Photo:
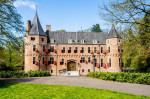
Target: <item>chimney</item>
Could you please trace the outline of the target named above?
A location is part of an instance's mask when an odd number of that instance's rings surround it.
[[[29,20],[27,20],[26,29],[26,35],[28,35],[31,29],[31,21]]]
[[[46,25],[46,31],[49,31],[50,33],[51,29],[51,25]]]

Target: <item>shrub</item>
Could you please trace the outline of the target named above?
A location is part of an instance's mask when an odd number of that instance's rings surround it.
[[[121,82],[135,83],[140,84],[146,84],[150,85],[150,73],[136,73],[122,72],[117,73],[105,72],[91,72],[87,74],[88,77],[97,78],[104,80],[109,80]]]
[[[14,78],[27,77],[40,77],[47,76],[51,76],[51,74],[47,71],[30,71],[26,73],[27,72],[21,71],[0,71],[0,78]]]

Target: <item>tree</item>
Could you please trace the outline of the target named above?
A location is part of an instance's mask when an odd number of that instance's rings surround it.
[[[100,30],[100,25],[98,24],[94,25],[91,27],[91,32],[102,32],[101,28]]]
[[[57,32],[66,32],[66,30],[62,29],[60,30],[55,31]]]
[[[0,0],[0,45],[4,44],[6,41],[11,40],[9,41],[14,41],[15,39],[15,35],[14,37],[13,32],[18,33],[20,33],[24,31],[23,24],[22,20],[21,22],[21,18],[20,14],[17,13],[16,9],[13,4],[15,0]]]

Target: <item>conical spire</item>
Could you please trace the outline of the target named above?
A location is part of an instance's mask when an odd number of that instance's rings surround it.
[[[111,29],[109,32],[108,37],[111,38],[120,38],[119,33],[118,35],[116,28],[115,30],[115,25],[113,23]]]
[[[38,18],[37,12],[37,10],[34,18],[32,22],[30,34],[29,32],[29,35],[34,35],[47,36],[45,32],[43,31],[42,27]]]

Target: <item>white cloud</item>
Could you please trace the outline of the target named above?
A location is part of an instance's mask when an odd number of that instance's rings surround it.
[[[36,3],[34,2],[29,1],[25,0],[16,0],[18,1],[14,2],[14,6],[17,7],[25,6],[30,7],[30,8],[35,10],[36,8]]]

